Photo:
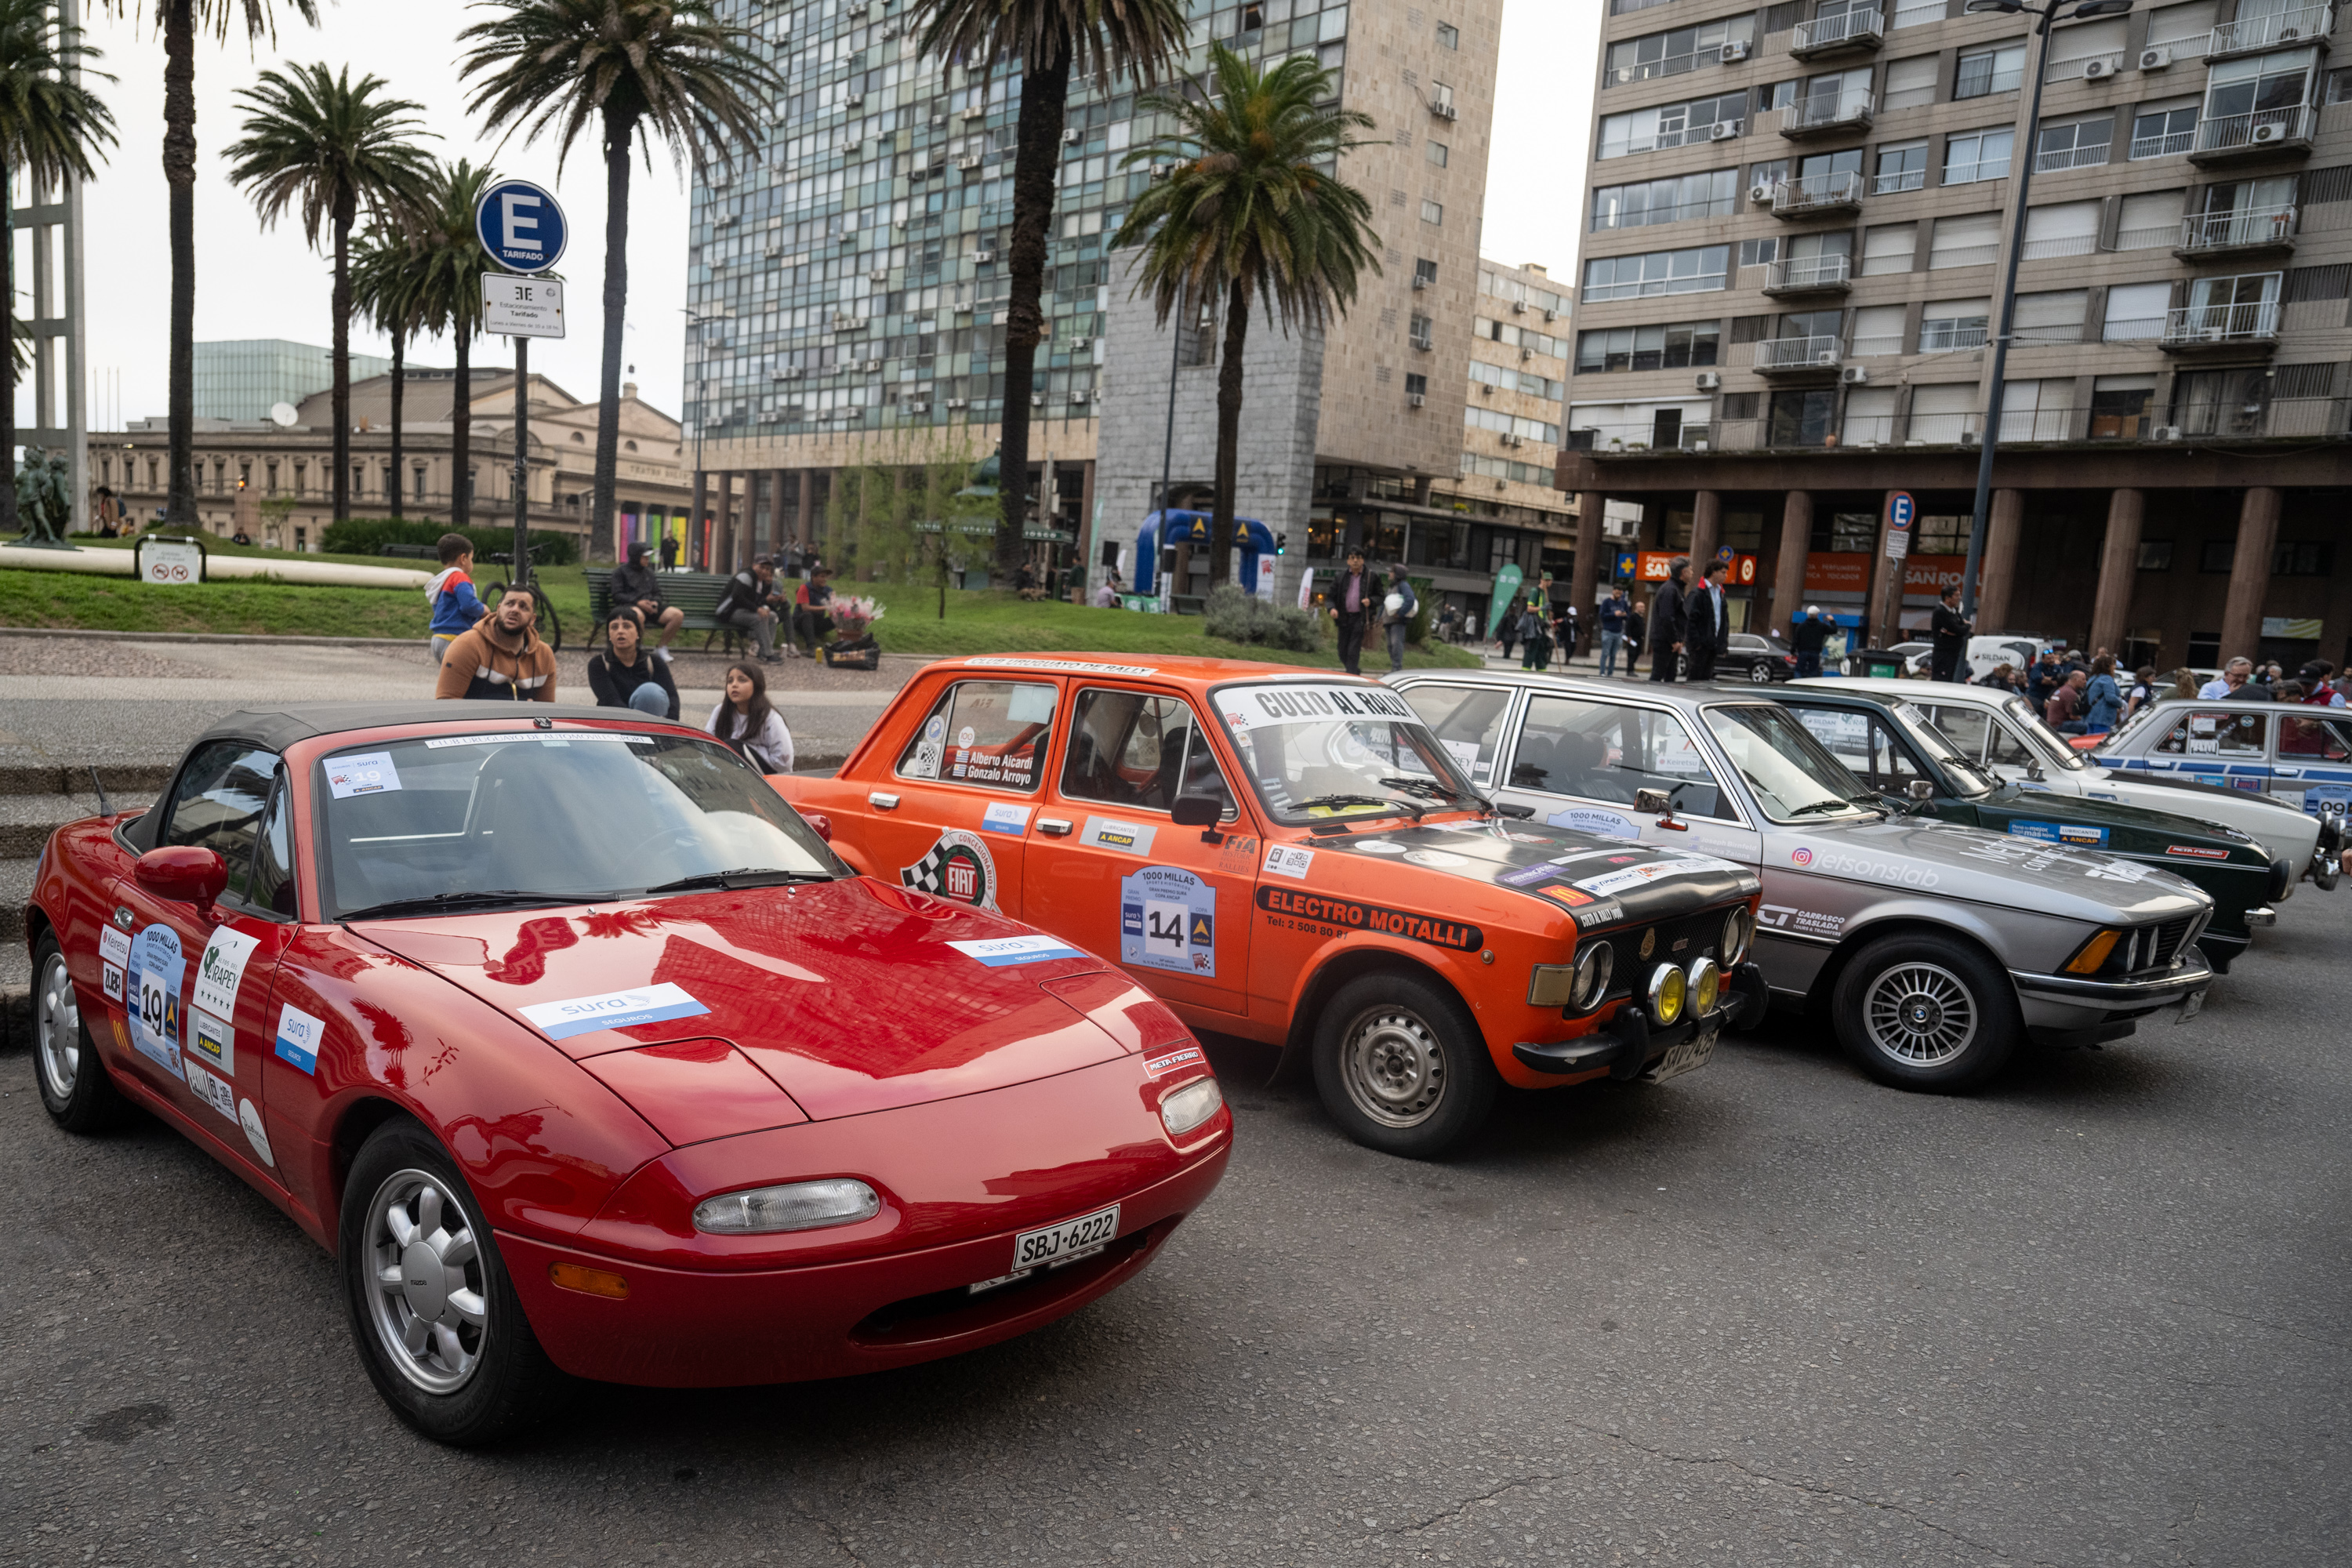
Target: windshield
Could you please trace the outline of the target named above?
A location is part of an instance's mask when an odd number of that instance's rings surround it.
[[[733,872],[742,884],[834,878],[849,873],[757,771],[718,742],[680,736],[572,731],[419,738],[328,757],[316,765],[315,802],[323,857],[320,893],[327,920],[524,904],[593,902],[728,885],[719,874]]]
[[[2045,723],[2023,698],[2011,695],[2002,703],[2002,709],[2044,766],[2053,766],[2069,772],[2089,770],[2092,764]]]
[[[1803,818],[1849,816],[1880,809],[1866,784],[1822,745],[1791,711],[1775,705],[1746,704],[1735,706],[1710,706],[1703,710],[1703,719],[1756,797],[1766,816],[1781,823]]]
[[[1488,806],[1402,696],[1380,686],[1298,683],[1226,685],[1212,696],[1222,722],[1254,788],[1271,816],[1288,825],[1338,817],[1418,815],[1426,810],[1485,810]]]
[[[2157,701],[2151,700],[2142,704],[2138,710],[2126,719],[2114,731],[2103,738],[2095,750],[2104,751],[2115,746],[2125,737],[2148,722],[2157,710]],[[2069,748],[2070,752],[2083,767],[2095,766],[2083,753]]]
[[[1969,757],[1937,727],[1927,711],[1909,701],[1894,701],[1888,706],[1916,744],[1950,775],[1960,795],[1971,796],[1989,793],[1997,781],[1983,766]]]

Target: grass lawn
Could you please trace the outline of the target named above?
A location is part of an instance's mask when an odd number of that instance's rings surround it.
[[[137,631],[423,638],[427,632],[427,608],[419,591],[316,586],[261,582],[215,582],[171,589],[144,586],[131,579],[0,569],[0,626]],[[1299,652],[1232,643],[1204,636],[1204,620],[1020,600],[1009,592],[950,590],[943,621],[935,587],[861,584],[855,590],[883,600],[888,612],[875,629],[885,652],[925,655],[1090,650],[1136,654],[1195,654],[1336,668],[1336,640],[1328,629],[1318,648]],[[539,576],[564,626],[566,647],[583,645],[589,630],[588,596],[581,566],[542,568]],[[373,557],[304,554],[237,547],[207,539],[215,553],[373,565],[426,565]],[[1408,667],[1475,667],[1475,656],[1441,645],[1408,650]],[[475,574],[486,588],[494,572]],[[1374,667],[1385,663],[1383,652],[1370,656]],[[116,542],[77,540],[106,548]]]

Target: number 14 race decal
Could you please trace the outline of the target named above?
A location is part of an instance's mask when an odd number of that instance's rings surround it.
[[[1153,865],[1120,879],[1120,962],[1124,964],[1152,967],[1203,977],[1215,975],[1214,933],[1216,889],[1188,871]]]

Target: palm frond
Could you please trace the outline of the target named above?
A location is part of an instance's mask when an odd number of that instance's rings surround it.
[[[324,63],[260,72],[257,85],[235,94],[249,110],[241,139],[224,149],[233,183],[247,186],[266,228],[290,211],[296,211],[307,242],[315,247],[339,214],[363,213],[373,223],[401,222],[422,201],[433,162],[410,138],[425,134],[420,102],[378,96],[387,84],[371,74],[353,84],[347,66],[340,74]]]
[[[910,25],[920,26],[922,52],[944,61],[982,69],[1009,62],[1029,70],[1067,60],[1073,71],[1107,89],[1114,77],[1124,74],[1149,87],[1167,75],[1187,45],[1188,25],[1183,0],[913,0],[908,10]]]
[[[782,78],[751,48],[750,30],[721,22],[702,0],[479,0],[477,7],[495,14],[458,35],[473,47],[462,64],[461,79],[478,82],[468,110],[482,116],[488,129],[509,137],[520,132],[527,147],[546,135],[557,144],[559,170],[592,121],[600,127],[600,152],[643,133],[648,166],[654,141],[666,143],[674,165],[732,167],[739,150],[756,147],[766,126],[761,109],[785,87]]]
[[[49,0],[0,0],[0,163],[9,174],[23,170],[36,189],[56,186],[68,175],[87,180],[94,175],[93,153],[116,140],[111,110],[83,83],[89,79],[110,82],[116,79],[91,67],[101,52],[86,43],[81,30],[60,26]]]
[[[415,330],[434,334],[447,332],[470,338],[480,331],[482,277],[500,270],[481,247],[474,215],[484,191],[499,179],[492,169],[462,160],[437,170],[415,237],[415,257],[409,264],[409,299]]]

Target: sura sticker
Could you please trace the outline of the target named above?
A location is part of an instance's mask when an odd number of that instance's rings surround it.
[[[361,795],[398,791],[403,787],[394,761],[388,750],[332,758],[327,763],[327,776],[332,798],[339,800]]]
[[[1040,932],[999,938],[950,942],[946,944],[987,967],[1004,967],[1059,958],[1083,958],[1087,954],[1056,938]]]
[[[317,1069],[317,1054],[323,1037],[323,1022],[288,1003],[283,1005],[276,1034],[275,1055],[307,1074],[315,1076]]]
[[[259,945],[258,939],[242,934],[225,926],[215,929],[198,963],[194,989],[194,1005],[222,1018],[234,1016],[237,991],[247,963]]]
[[[183,995],[186,964],[179,936],[171,927],[152,923],[142,930],[132,941],[131,961],[126,973],[133,993],[126,1004],[131,1013],[131,1033],[134,1048],[178,1079],[183,1077],[180,1046]]]
[[[709,1013],[709,1009],[675,983],[663,983],[625,991],[525,1005],[517,1011],[552,1040],[602,1029],[616,1029]]]
[[[1025,837],[1032,807],[1002,802],[991,802],[984,808],[982,819],[982,830],[1017,837]]]
[[[995,910],[998,879],[991,852],[981,837],[962,829],[946,829],[919,860],[899,871],[901,886],[982,909]]]
[[[1151,865],[1120,879],[1120,963],[1204,977],[1215,975],[1216,890],[1189,871]]]

